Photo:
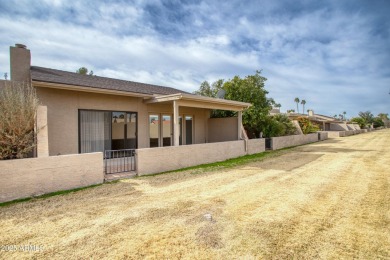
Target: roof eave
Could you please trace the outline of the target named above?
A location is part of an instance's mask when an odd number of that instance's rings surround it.
[[[241,111],[250,107],[253,104],[242,102],[229,100],[213,98],[209,97],[194,95],[182,93],[178,93],[176,94],[156,96],[152,98],[146,100],[145,103],[149,104],[176,101],[184,101],[201,102],[209,104],[212,106],[214,105],[216,109],[220,109],[219,106],[229,106],[235,111]]]
[[[102,88],[88,87],[75,85],[71,85],[58,83],[40,81],[36,80],[32,80],[32,82],[33,86],[38,87],[46,88],[59,89],[72,91],[76,91],[93,93],[106,94],[124,96],[138,97],[147,98],[153,97],[153,95],[149,94],[144,94],[140,93],[123,91],[119,90],[104,89]]]

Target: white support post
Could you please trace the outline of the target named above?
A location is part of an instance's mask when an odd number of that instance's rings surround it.
[[[238,140],[241,140],[242,138],[242,111],[238,111],[238,127],[237,125],[238,133]]]
[[[179,137],[180,133],[179,124],[179,106],[177,101],[175,99],[173,102],[173,122],[174,122],[173,126],[174,134],[173,133],[174,141],[174,146],[179,146]]]

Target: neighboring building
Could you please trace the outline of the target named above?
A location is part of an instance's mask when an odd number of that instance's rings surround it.
[[[320,127],[321,131],[345,131],[349,129],[346,126],[346,121],[344,121],[331,117],[323,115],[318,114],[314,114],[314,110],[309,110],[308,114],[290,113],[287,114],[290,119],[292,120],[296,120],[300,117],[305,117],[309,119],[312,122],[316,124]]]
[[[47,106],[48,155],[85,153],[108,150],[113,150],[186,145],[205,143],[209,142],[211,132],[216,133],[215,129],[209,129],[210,111],[214,109],[237,111],[238,117],[230,127],[236,129],[234,136],[230,134],[225,136],[223,130],[218,130],[224,141],[240,140],[242,135],[242,125],[241,121],[242,111],[251,105],[248,103],[198,96],[173,88],[135,82],[102,77],[85,75],[48,68],[31,66],[31,53],[24,45],[18,44],[10,48],[11,72],[11,80],[30,82],[36,89],[41,105]]]
[[[269,113],[271,116],[274,115],[280,114],[280,108],[272,108]]]

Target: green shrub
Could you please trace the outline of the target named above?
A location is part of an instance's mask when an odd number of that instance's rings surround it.
[[[361,129],[366,128],[367,123],[366,120],[360,117],[354,117],[356,118],[352,118],[350,121],[354,123],[357,123]]]
[[[263,130],[263,136],[268,138],[271,137],[275,137],[282,136],[291,135],[295,134],[296,130],[296,128],[292,122],[286,115],[282,114],[276,114],[278,115],[271,116],[267,118],[266,119],[264,123]]]
[[[35,145],[34,140],[34,131],[36,111],[38,106],[38,99],[34,88],[28,84],[9,81],[6,81],[4,87],[0,87],[0,160],[23,158],[27,156],[33,149]]]
[[[297,120],[300,126],[303,133],[304,134],[314,133],[318,131],[320,131],[320,127],[316,124],[311,122],[308,118],[304,117],[298,117]]]
[[[383,121],[380,117],[376,117],[374,118],[373,119],[373,124],[374,128],[376,128],[381,127],[385,125]]]

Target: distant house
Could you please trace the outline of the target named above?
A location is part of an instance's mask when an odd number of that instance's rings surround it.
[[[296,120],[300,117],[304,117],[309,119],[312,123],[314,123],[319,126],[321,131],[345,131],[349,129],[346,126],[346,121],[343,121],[336,118],[318,114],[315,114],[313,110],[309,110],[308,114],[290,113],[288,113],[288,117],[292,120]]]
[[[47,112],[48,150],[49,155],[84,153],[112,150],[147,148],[188,145],[206,143],[211,142],[210,133],[215,133],[215,124],[209,124],[211,110],[218,109],[236,111],[238,116],[228,127],[235,129],[234,135],[230,134],[225,135],[223,129],[216,132],[222,136],[222,141],[240,140],[242,136],[242,125],[241,120],[242,112],[252,104],[228,100],[212,98],[194,95],[175,88],[96,76],[82,75],[77,73],[36,66],[31,66],[31,52],[23,45],[17,43],[14,47],[10,47],[11,73],[11,80],[30,82],[36,89],[41,105],[46,107]]]

